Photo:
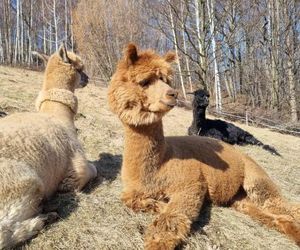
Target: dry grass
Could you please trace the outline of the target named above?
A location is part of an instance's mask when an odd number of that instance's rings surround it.
[[[20,248],[25,249],[143,249],[143,233],[146,226],[154,218],[150,214],[136,214],[122,205],[119,198],[121,187],[119,172],[122,160],[123,138],[123,132],[121,123],[108,109],[106,98],[106,89],[90,84],[86,88],[76,91],[79,99],[79,113],[75,124],[79,129],[79,136],[86,150],[88,158],[97,166],[99,173],[97,180],[88,186],[85,192],[76,195],[68,194],[57,194],[48,206],[57,206],[61,219],[48,227],[34,239]],[[212,207],[204,207],[198,222],[193,226],[194,230],[183,249],[279,249],[298,249],[296,245],[278,232],[266,228],[253,221],[248,217],[228,208]],[[300,138],[273,132],[267,129],[248,127],[240,125],[265,143],[275,146],[283,157],[279,158],[255,146],[240,147],[241,150],[246,152],[262,165],[281,188],[285,196],[292,200],[300,200],[300,169],[299,164]],[[43,73],[5,67],[0,67],[0,111],[11,113],[18,111],[34,110],[34,100],[41,86]],[[185,135],[192,118],[191,112],[180,108],[174,108],[164,119],[164,126],[166,135]]]

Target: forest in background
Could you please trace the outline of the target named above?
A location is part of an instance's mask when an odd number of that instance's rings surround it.
[[[38,51],[48,54],[53,53],[62,41],[66,41],[68,48],[77,52],[85,59],[89,74],[97,81],[108,82],[122,53],[124,46],[129,42],[135,42],[141,49],[152,48],[162,53],[173,49],[179,57],[178,62],[175,66],[174,86],[180,91],[182,99],[187,99],[187,93],[200,87],[206,88],[211,92],[213,105],[218,113],[229,107],[236,107],[277,120],[299,124],[300,106],[300,52],[299,48],[300,40],[300,0],[255,0],[251,1],[233,0],[92,0],[0,0],[0,64],[31,67],[36,65],[36,60],[32,55],[32,51]]]

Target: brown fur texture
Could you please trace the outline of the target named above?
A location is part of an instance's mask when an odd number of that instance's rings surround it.
[[[193,136],[171,137],[164,137],[162,122],[162,117],[175,105],[177,94],[169,85],[172,73],[170,63],[175,60],[174,54],[170,53],[162,57],[150,50],[138,52],[135,44],[130,44],[125,51],[124,58],[120,61],[111,81],[108,94],[111,110],[118,115],[124,126],[125,132],[125,143],[121,176],[124,188],[122,195],[122,199],[125,204],[136,211],[148,211],[159,212],[158,216],[148,228],[145,235],[145,248],[150,250],[159,249],[173,249],[188,236],[192,222],[197,218],[205,198],[218,205],[231,205],[236,209],[246,214],[270,227],[278,230],[300,244],[300,205],[290,203],[281,196],[280,192],[264,170],[250,158],[226,143],[210,138]]]
[[[92,178],[96,176],[96,168],[87,162],[84,152],[77,138],[74,123],[74,118],[77,108],[77,99],[73,92],[79,86],[83,65],[79,57],[61,47],[59,51],[50,57],[46,70],[42,91],[37,100],[38,113],[24,113],[14,114],[1,119],[0,126],[0,249],[11,247],[34,236],[42,229],[45,223],[53,213],[47,214],[40,214],[42,200],[50,198],[57,190],[65,191],[80,190]]]

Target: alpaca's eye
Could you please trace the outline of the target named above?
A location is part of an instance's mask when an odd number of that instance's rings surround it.
[[[149,86],[151,82],[150,79],[145,79],[139,82],[140,86],[145,87]]]

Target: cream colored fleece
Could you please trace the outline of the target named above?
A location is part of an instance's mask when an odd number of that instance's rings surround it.
[[[81,145],[73,131],[73,126],[68,126],[60,119],[56,118],[53,114],[43,113],[16,113],[0,119],[0,249],[13,247],[18,243],[27,240],[37,233],[43,228],[47,215],[43,214],[39,214],[40,210],[41,201],[50,197],[58,190],[64,191],[81,190],[86,183],[97,175],[97,171],[95,167],[88,163]],[[58,89],[41,92],[38,97],[36,105],[39,110],[42,102],[47,100],[56,101],[68,105],[75,113],[77,109],[77,99],[70,91]]]
[[[77,113],[78,105],[78,101],[76,96],[70,90],[54,88],[49,90],[45,91],[44,90],[40,91],[38,96],[36,100],[36,104],[35,104],[37,111],[39,111],[43,102],[48,101],[52,101],[61,103],[69,107],[75,115]]]

